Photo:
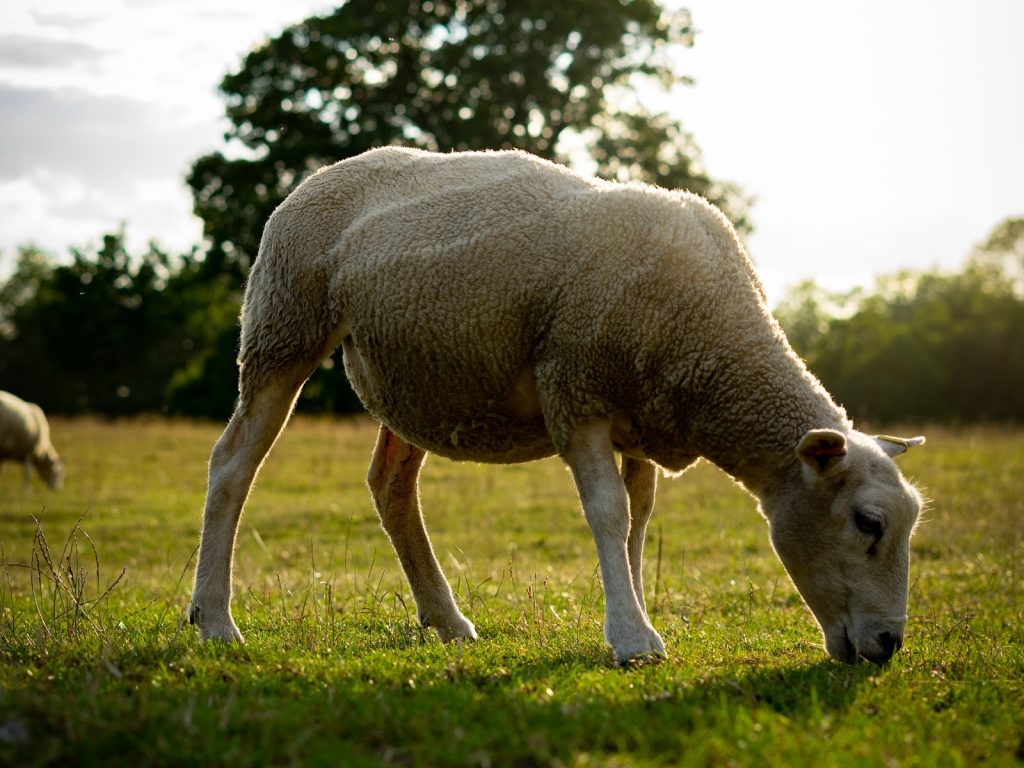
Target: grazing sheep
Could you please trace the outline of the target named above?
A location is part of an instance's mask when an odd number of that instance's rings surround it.
[[[8,392],[0,391],[0,472],[4,461],[16,461],[24,465],[24,483],[27,488],[30,481],[31,467],[35,467],[41,478],[55,491],[62,487],[64,468],[59,456],[50,441],[49,426],[45,415],[39,406],[25,401]]]
[[[572,471],[597,548],[606,600],[605,635],[618,661],[665,652],[645,610],[641,562],[645,529],[653,507],[657,467],[677,474],[705,456],[757,496],[778,554],[823,630],[827,652],[840,659],[886,661],[902,642],[907,606],[909,541],[921,501],[890,458],[923,440],[881,440],[859,433],[791,349],[766,307],[763,289],[734,231],[721,212],[694,194],[582,178],[567,169],[520,152],[436,153],[385,147],[333,165],[305,180],[278,208],[268,221],[246,291],[242,320],[238,406],[212,453],[200,551],[189,615],[203,638],[242,639],[230,613],[232,553],[240,514],[255,474],[287,420],[301,386],[324,357],[341,344],[351,385],[381,426],[368,477],[373,500],[411,586],[422,624],[435,627],[444,640],[476,638],[474,626],[459,610],[429,542],[419,508],[417,476],[427,451],[460,460],[512,463],[559,454]]]

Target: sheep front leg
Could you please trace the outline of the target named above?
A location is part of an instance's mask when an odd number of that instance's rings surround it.
[[[585,515],[596,543],[605,595],[605,638],[612,647],[615,660],[623,665],[635,657],[664,656],[664,646],[660,637],[650,624],[635,591],[627,549],[627,540],[630,531],[629,502],[624,482],[616,465],[609,424],[593,423],[573,431],[565,458],[573,473]]]
[[[642,612],[647,616],[643,585],[642,562],[646,528],[653,511],[657,478],[656,466],[651,462],[623,456],[622,475],[629,499],[630,524],[627,547],[634,591]]]
[[[367,480],[382,525],[389,536],[411,588],[417,607],[418,617],[422,625],[434,627],[443,641],[476,639],[477,635],[474,626],[458,609],[451,589],[437,561],[423,522],[418,496],[418,475],[426,452],[399,437],[382,424],[369,470]]]

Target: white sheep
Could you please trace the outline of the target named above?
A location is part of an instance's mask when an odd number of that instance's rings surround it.
[[[29,485],[32,466],[51,489],[59,490],[62,486],[64,473],[63,463],[51,442],[48,422],[44,413],[38,405],[27,402],[7,392],[0,391],[0,472],[4,461],[16,461],[24,465],[24,486]]]
[[[232,555],[238,520],[255,474],[286,421],[304,381],[340,343],[351,384],[381,428],[367,478],[376,507],[408,578],[422,623],[435,627],[444,640],[476,638],[474,626],[460,612],[430,545],[419,508],[417,476],[427,450],[458,460],[511,463],[559,454],[571,469],[596,543],[606,600],[605,635],[618,661],[665,652],[645,610],[641,562],[645,529],[653,507],[657,467],[678,474],[703,456],[725,470],[759,499],[774,546],[824,632],[826,649],[838,659],[886,661],[901,643],[906,619],[909,540],[921,499],[889,458],[922,441],[884,441],[859,433],[794,353],[766,307],[763,289],[732,227],[719,210],[693,194],[589,179],[523,152],[433,153],[393,147],[375,150],[323,169],[300,185],[270,216],[247,287],[242,317],[239,398],[234,415],[212,452],[200,552],[189,614],[203,638],[243,639],[230,613]]]

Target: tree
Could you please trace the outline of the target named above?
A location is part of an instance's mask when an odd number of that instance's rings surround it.
[[[801,283],[782,303],[776,315],[809,366],[854,417],[878,422],[913,421],[969,422],[974,421],[1024,421],[1024,334],[1024,295],[1020,282],[1020,255],[1024,250],[1024,229],[1015,223],[1021,219],[1006,219],[978,248],[959,274],[905,272],[878,278],[874,292],[868,295],[831,295],[810,282]]]
[[[193,253],[173,259],[153,244],[139,256],[128,254],[123,232],[105,234],[97,249],[72,249],[70,264],[56,264],[53,258],[36,249],[22,248],[14,274],[0,287],[0,389],[10,390],[42,405],[45,409],[63,413],[92,412],[115,415],[164,410],[173,384],[182,377],[177,372],[209,357],[227,327],[236,338],[237,289],[231,280],[206,274],[204,262]],[[233,406],[233,380],[222,395],[228,403],[207,402],[193,413],[226,418]],[[234,371],[234,353],[229,351],[222,365]]]
[[[810,354],[836,318],[849,316],[864,296],[860,288],[844,293],[830,292],[821,287],[812,279],[807,279],[792,287],[772,313],[785,330],[788,340],[797,353],[805,357]]]
[[[1017,291],[1024,294],[1024,216],[1019,217],[1008,217],[997,224],[982,243],[975,248],[973,260],[980,265],[995,269],[1009,275]]]
[[[9,280],[2,293],[11,295],[4,311],[9,327],[2,356],[9,363],[2,372],[2,385],[41,403],[45,408],[68,412],[86,408],[116,413],[132,399],[159,403],[159,395],[152,397],[139,377],[141,359],[152,352],[151,337],[163,320],[148,311],[155,306],[166,269],[166,257],[155,249],[134,263],[125,251],[122,233],[106,235],[95,255],[73,249],[71,264],[58,266],[44,263],[41,253],[22,250],[15,276],[30,272],[36,275],[32,294],[16,288]]]
[[[737,185],[713,179],[704,169],[699,150],[692,136],[676,121],[665,113],[651,113],[640,104],[633,112],[617,111],[596,116],[594,128],[588,131],[589,151],[595,162],[597,173],[606,178],[622,181],[640,181],[666,188],[685,189],[705,197],[723,210],[740,233],[747,234],[753,229],[748,216],[749,201]]]
[[[252,51],[221,84],[231,125],[225,137],[239,152],[230,158],[219,151],[196,160],[189,177],[196,213],[203,219],[211,267],[241,275],[255,256],[264,222],[277,204],[313,169],[383,144],[402,144],[437,150],[520,148],[571,163],[575,146],[605,174],[695,190],[721,205],[741,229],[747,229],[746,201],[735,187],[713,181],[702,169],[693,139],[666,115],[612,111],[610,101],[625,102],[643,80],[669,85],[681,79],[666,55],[671,45],[693,44],[688,12],[665,13],[655,0],[597,3],[587,0],[433,0],[426,2],[385,2],[381,0],[350,0],[328,16],[308,18]]]
[[[53,266],[47,254],[36,246],[27,245],[19,248],[14,270],[0,288],[0,339],[11,339],[16,332],[13,317],[18,308],[27,303],[37,294],[41,285],[51,278]],[[0,357],[0,371],[7,367],[7,361]]]

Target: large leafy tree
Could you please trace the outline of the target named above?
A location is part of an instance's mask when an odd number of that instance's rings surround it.
[[[255,256],[264,222],[275,206],[313,169],[380,145],[397,143],[438,150],[521,148],[565,162],[587,160],[602,175],[692,189],[719,203],[742,229],[746,229],[746,201],[734,186],[715,182],[701,169],[697,147],[676,120],[635,106],[640,83],[670,85],[680,80],[668,54],[671,46],[693,44],[688,13],[666,13],[655,0],[598,3],[591,0],[429,0],[421,3],[350,0],[328,16],[308,18],[254,49],[220,85],[227,102],[229,154],[217,152],[198,159],[189,176],[197,214],[204,220],[211,269],[242,273]]]

